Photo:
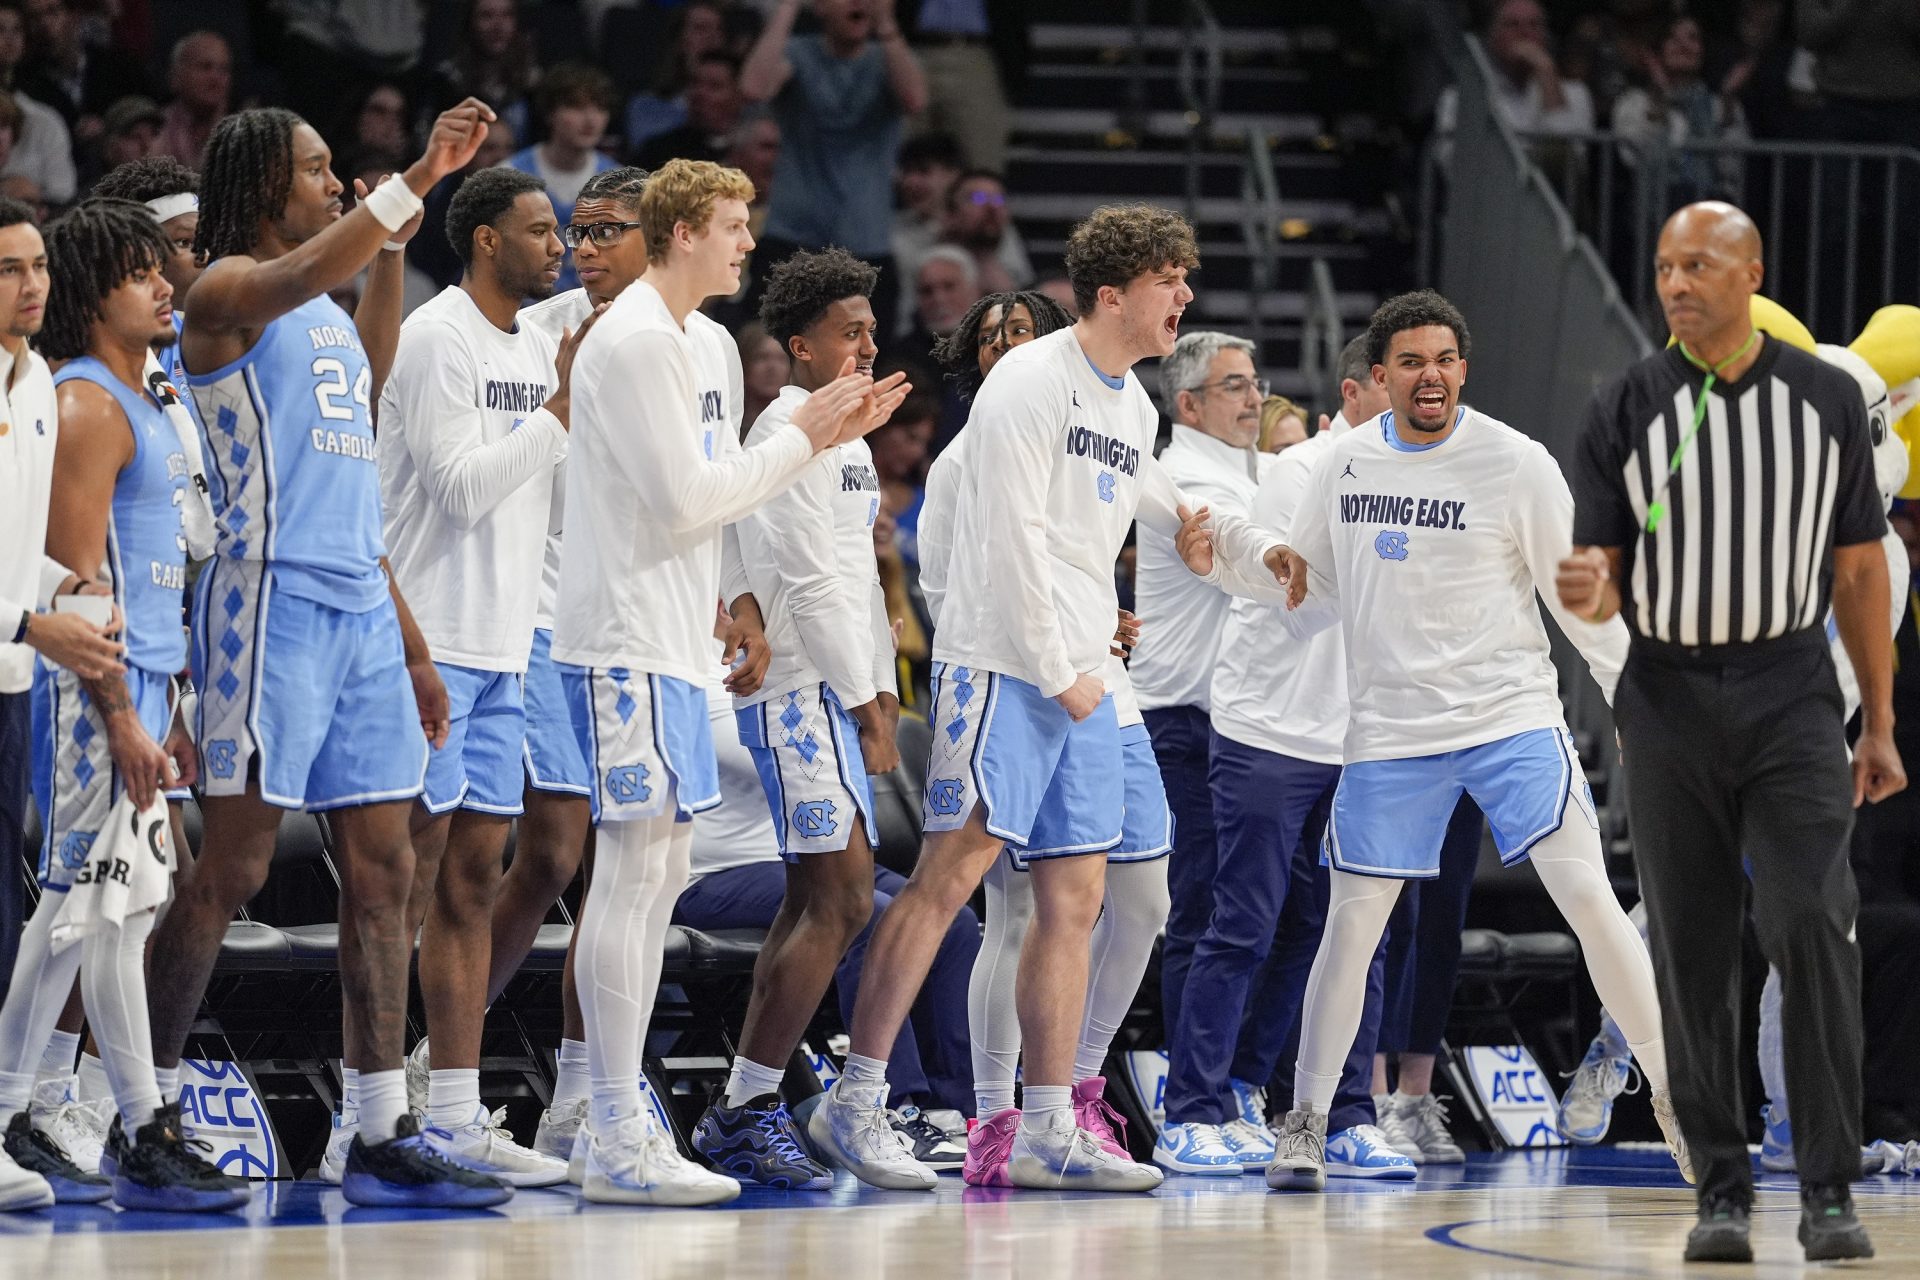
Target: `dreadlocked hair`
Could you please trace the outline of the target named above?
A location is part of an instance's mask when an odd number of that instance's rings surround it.
[[[592,199],[606,199],[636,210],[645,185],[650,176],[649,171],[638,166],[621,166],[598,173],[589,178],[579,191],[576,202]]]
[[[64,360],[85,355],[104,299],[139,269],[158,270],[173,248],[150,212],[142,204],[116,199],[89,199],[47,226],[45,235],[50,283],[45,320],[35,345],[47,359]]]
[[[1041,337],[1074,324],[1072,316],[1053,298],[1039,291],[1025,290],[987,294],[973,304],[950,334],[936,343],[932,353],[953,384],[957,395],[963,400],[971,400],[983,380],[978,363],[978,348],[984,317],[995,306],[1001,307],[1003,319],[1014,305],[1024,305],[1033,319],[1035,337]]]
[[[257,238],[261,222],[279,217],[285,210],[292,184],[292,133],[302,118],[282,108],[255,108],[226,117],[214,130],[207,145],[201,181],[201,209],[194,249],[207,261],[249,251]]]
[[[201,187],[198,174],[171,156],[153,155],[122,164],[105,174],[92,188],[91,197],[144,202],[174,195],[197,193]]]

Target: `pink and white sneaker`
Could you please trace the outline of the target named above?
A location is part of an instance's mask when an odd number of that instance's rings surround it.
[[[1128,1160],[1132,1159],[1125,1141],[1126,1120],[1104,1099],[1106,1083],[1104,1077],[1096,1076],[1080,1082],[1073,1089],[1073,1106],[1076,1125],[1097,1139],[1101,1148],[1109,1154]]]
[[[1013,1143],[1020,1125],[1021,1111],[1010,1107],[982,1120],[970,1120],[967,1136],[967,1152],[962,1171],[962,1182],[975,1186],[1010,1187],[1009,1165]]]

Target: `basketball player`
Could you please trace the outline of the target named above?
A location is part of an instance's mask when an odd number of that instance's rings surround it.
[[[1032,877],[1036,917],[1024,943],[1017,993],[1026,1064],[1025,1108],[1008,1155],[1007,1180],[1014,1186],[1146,1191],[1160,1184],[1160,1171],[1108,1150],[1075,1120],[1073,1064],[1085,1012],[1090,936],[1104,900],[1106,856],[1122,842],[1127,799],[1120,730],[1103,677],[1118,609],[1111,567],[1134,515],[1171,534],[1187,515],[1182,498],[1150,455],[1158,418],[1130,366],[1171,351],[1190,292],[1184,277],[1198,261],[1191,229],[1179,216],[1143,205],[1099,208],[1073,231],[1066,256],[1082,320],[1006,353],[983,384],[970,413],[936,648],[935,751],[927,785],[927,840],[912,878],[875,931],[844,1073],[808,1122],[813,1142],[872,1186],[930,1190],[936,1180],[884,1123],[885,1054],[909,1010],[943,928],[1008,842],[1023,847]],[[1224,519],[1195,539],[1209,562],[1215,536],[1227,553],[1213,578],[1267,576],[1262,555],[1273,543],[1238,520]]]
[[[1093,932],[1085,1014],[1074,1060],[1073,1106],[1076,1123],[1114,1157],[1127,1159],[1123,1121],[1106,1100],[1102,1070],[1114,1034],[1131,1005],[1169,908],[1165,858],[1171,848],[1171,820],[1159,769],[1118,647],[1108,657],[1102,673],[1113,693],[1123,749],[1126,821],[1121,842],[1109,853],[1103,909]],[[1021,1043],[1015,991],[1018,962],[1035,911],[1032,878],[1025,852],[1011,845],[986,873],[987,926],[968,990],[978,1124],[970,1130],[963,1179],[972,1185],[1011,1186],[1008,1166],[1022,1113],[1012,1105]],[[938,351],[963,398],[972,400],[985,376],[1009,350],[1072,325],[1071,317],[1052,299],[1036,293],[991,294],[971,311]],[[937,628],[947,592],[955,499],[965,470],[964,447],[971,434],[963,431],[930,468],[919,526],[921,586]]]
[[[175,300],[181,302],[205,265],[194,247],[199,218],[199,175],[171,156],[154,155],[117,166],[94,184],[92,197],[131,200],[145,205],[162,227],[170,248],[161,272],[172,287]],[[159,352],[161,371],[175,388],[185,387],[185,370],[180,364],[177,338]],[[173,322],[177,334],[184,325],[184,311],[177,305]]]
[[[717,783],[704,692],[721,584],[722,528],[792,482],[816,452],[879,426],[905,392],[899,375],[878,384],[850,369],[796,410],[791,424],[744,451],[729,429],[732,343],[718,327],[692,317],[700,301],[736,292],[741,262],[754,245],[746,225],[753,186],[740,172],[709,163],[675,160],[649,178],[638,209],[650,268],[609,306],[580,351],[567,483],[568,532],[563,545],[554,644],[593,787],[599,834],[594,882],[581,921],[579,987],[589,1046],[593,1105],[575,1144],[586,1198],[602,1203],[709,1204],[737,1196],[740,1184],[682,1159],[640,1096],[642,1042],[655,999],[672,905],[687,877],[692,814],[715,804]]]
[[[347,1060],[360,1062],[358,1131],[345,1162],[344,1192],[352,1204],[478,1208],[507,1198],[506,1185],[445,1159],[407,1111],[401,1058],[412,934],[405,911],[414,866],[407,821],[433,746],[447,737],[447,693],[385,567],[370,410],[398,337],[400,252],[380,249],[411,228],[433,183],[462,167],[480,145],[493,112],[471,98],[439,116],[423,156],[344,215],[326,144],[306,122],[281,109],[246,110],[221,121],[208,145],[196,246],[210,261],[194,288],[181,351],[211,460],[219,550],[196,588],[194,646],[205,831],[203,858],[155,936],[151,998],[156,1052],[163,1078],[175,1067],[229,919],[264,883],[284,810],[328,811],[344,857],[340,945]],[[326,296],[377,257],[355,321]]]
[[[1653,1089],[1654,1107],[1685,1176],[1691,1177],[1668,1096],[1666,1064],[1649,957],[1608,884],[1590,795],[1564,719],[1535,594],[1570,546],[1572,502],[1565,480],[1544,448],[1503,424],[1459,404],[1470,342],[1464,319],[1444,298],[1425,290],[1391,299],[1374,314],[1367,335],[1372,377],[1388,394],[1389,412],[1338,439],[1321,456],[1295,507],[1283,557],[1293,605],[1306,598],[1310,565],[1342,610],[1350,699],[1345,759],[1322,844],[1333,868],[1327,922],[1306,990],[1294,1097],[1266,1180],[1274,1189],[1323,1189],[1328,1112],[1360,1019],[1366,975],[1403,881],[1434,876],[1445,825],[1464,789],[1488,816],[1505,864],[1529,858],[1581,944],[1595,986],[1620,1022]],[[1610,696],[1626,651],[1625,626],[1586,624],[1547,593],[1546,602]]]
[[[174,433],[144,380],[150,352],[174,340],[170,286],[159,271],[170,246],[147,209],[127,201],[88,201],[53,224],[46,235],[52,288],[39,345],[45,356],[66,362],[55,377],[61,420],[47,535],[47,554],[109,584],[124,623],[127,672],[93,680],[41,665],[34,689],[36,803],[47,818],[40,873],[43,896],[23,940],[0,1025],[0,1117],[10,1116],[5,1145],[15,1162],[46,1177],[60,1201],[96,1202],[109,1196],[124,1208],[211,1212],[238,1208],[251,1197],[247,1182],[223,1175],[182,1139],[179,1103],[163,1097],[153,1063],[143,964],[152,908],[116,920],[103,914],[75,945],[54,951],[53,927],[72,890],[90,894],[88,856],[123,793],[144,810],[175,777],[173,757],[192,770],[190,747],[173,728],[170,682],[187,658],[180,612],[186,565],[181,502],[187,471]],[[108,1137],[113,1182],[77,1167],[25,1114],[38,1062],[78,972],[119,1112]]]

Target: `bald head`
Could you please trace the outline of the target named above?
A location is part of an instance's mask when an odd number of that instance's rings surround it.
[[[1737,348],[1751,330],[1750,299],[1760,288],[1764,274],[1761,234],[1747,214],[1735,206],[1714,200],[1687,205],[1673,215],[1662,230],[1655,257],[1656,286],[1670,332],[1702,357],[1723,347]]]

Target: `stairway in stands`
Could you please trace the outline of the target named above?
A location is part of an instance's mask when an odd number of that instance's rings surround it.
[[[1192,278],[1197,296],[1182,326],[1248,334],[1255,304],[1264,326],[1261,367],[1280,393],[1316,399],[1315,410],[1329,408],[1299,376],[1310,264],[1316,256],[1328,260],[1343,330],[1350,336],[1361,328],[1380,296],[1403,285],[1409,257],[1386,196],[1392,169],[1393,126],[1376,113],[1368,79],[1372,42],[1361,6],[1351,0],[1215,0],[1224,56],[1219,111],[1199,148],[1200,200],[1192,212],[1201,238],[1202,268]],[[1100,204],[1141,199],[1187,212],[1187,153],[1190,118],[1179,75],[1182,3],[1158,0],[1151,5],[1143,59],[1136,65],[1128,5],[1033,0],[1032,58],[1025,87],[1018,95],[1008,175],[1013,213],[1040,275],[1058,274],[1070,225]],[[1251,293],[1252,252],[1245,240],[1243,184],[1249,135],[1270,140],[1280,196],[1281,243],[1278,286],[1256,300]],[[1144,86],[1144,113],[1132,109],[1135,76]]]

